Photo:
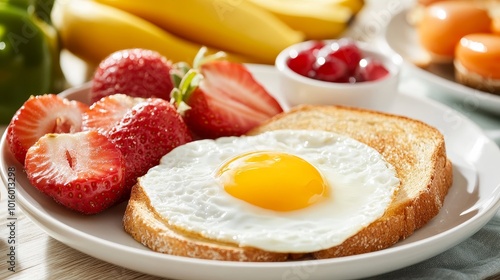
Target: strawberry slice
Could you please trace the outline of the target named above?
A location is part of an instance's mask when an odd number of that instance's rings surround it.
[[[24,163],[27,150],[41,137],[48,133],[71,133],[80,131],[82,122],[82,113],[89,107],[85,104],[77,101],[70,101],[53,94],[33,96],[26,101],[13,117],[7,129],[7,140],[11,151],[15,157],[20,163]]]
[[[126,160],[125,186],[124,199],[128,198],[131,189],[139,177],[143,175],[152,167],[158,164],[162,156],[176,147],[192,140],[191,134],[179,113],[174,106],[167,101],[159,98],[139,98],[118,94],[103,98],[92,105],[84,115],[84,130],[90,129],[102,132],[120,149]]]
[[[274,97],[270,95],[266,89],[254,79],[252,75],[243,64],[222,60],[216,60],[209,57],[194,62],[194,68],[188,70],[182,69],[183,65],[175,64],[172,72],[183,77],[173,79],[176,83],[176,87],[172,93],[172,97],[190,129],[201,138],[215,138],[223,136],[239,136],[260,124],[265,120],[283,111],[281,106]]]
[[[98,66],[93,77],[90,98],[92,104],[103,97],[119,93],[137,97],[147,98],[152,97],[162,98],[168,100],[173,86],[170,76],[171,62],[159,53],[152,50],[136,48],[121,50],[113,53],[104,59]]]
[[[124,94],[114,94],[109,96],[105,97],[94,103],[83,113],[82,120],[82,130],[87,130],[91,129],[96,130],[105,135],[114,127],[119,124],[125,114],[129,112],[133,107],[141,102],[145,102],[146,99],[142,98],[133,98]]]
[[[96,214],[110,207],[118,202],[123,193],[125,162],[120,150],[105,136],[95,131],[86,131],[84,132],[56,134],[49,133],[39,139],[27,152],[25,166],[27,176],[33,186],[42,192],[51,197],[57,202],[75,211],[85,214]]]

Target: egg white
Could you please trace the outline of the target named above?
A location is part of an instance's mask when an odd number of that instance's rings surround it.
[[[215,140],[205,140],[195,141],[178,147],[163,157],[159,165],[149,170],[139,181],[150,200],[152,207],[173,226],[188,231],[199,234],[209,239],[232,243],[238,246],[248,246],[274,252],[311,252],[332,247],[341,243],[383,215],[386,209],[391,202],[399,184],[395,169],[374,149],[349,137],[325,131],[297,130],[276,130],[253,136],[219,138]],[[272,150],[293,154],[306,160],[320,171],[330,188],[328,198],[306,208],[287,212],[267,210],[250,204],[228,194],[215,178],[215,173],[222,163],[242,153],[261,150],[268,151]]]

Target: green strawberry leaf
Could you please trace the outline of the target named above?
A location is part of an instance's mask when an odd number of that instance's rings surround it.
[[[192,69],[189,64],[185,62],[181,62],[175,63],[170,74],[174,87],[171,93],[171,100],[170,102],[176,106],[178,112],[183,115],[185,111],[190,109],[190,107],[187,103],[192,93],[199,85],[203,77],[199,70],[202,64],[227,57],[225,53],[221,51],[210,55],[206,55],[207,49],[206,47],[201,47],[194,59]]]

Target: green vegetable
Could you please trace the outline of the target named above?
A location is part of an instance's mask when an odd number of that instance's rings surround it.
[[[0,124],[8,124],[14,114],[31,95],[59,92],[64,85],[64,77],[61,70],[59,60],[60,49],[56,31],[50,24],[50,10],[54,0],[0,0]]]

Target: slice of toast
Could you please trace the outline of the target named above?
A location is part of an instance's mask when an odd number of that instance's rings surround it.
[[[207,259],[237,261],[283,261],[300,258],[330,258],[370,252],[386,248],[407,237],[430,221],[440,210],[448,190],[452,184],[452,165],[446,155],[444,137],[438,130],[422,122],[404,117],[366,110],[335,106],[316,106],[304,105],[293,108],[288,112],[276,116],[248,133],[253,135],[268,131],[282,129],[310,129],[330,131],[347,135],[376,149],[396,170],[401,183],[400,189],[383,216],[339,245],[334,247],[305,255],[269,252],[254,248],[244,247],[212,241],[172,228],[165,219],[159,216],[150,204],[149,199],[142,189],[139,181],[134,187],[123,219],[125,231],[138,241],[155,251],[182,256]]]

